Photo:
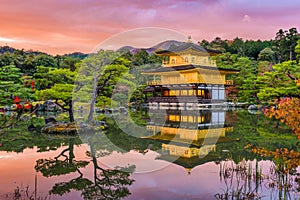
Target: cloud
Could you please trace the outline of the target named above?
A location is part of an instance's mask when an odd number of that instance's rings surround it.
[[[0,42],[14,42],[15,40],[10,38],[2,37],[0,35]]]
[[[243,19],[241,20],[244,22],[250,22],[251,21],[251,17],[248,15],[244,15]]]
[[[172,29],[192,36],[195,42],[202,39],[211,40],[217,36],[221,36],[224,39],[231,39],[237,37],[256,39],[271,39],[280,28],[285,28],[294,27],[299,24],[298,20],[300,17],[300,3],[290,0],[284,1],[274,0],[276,3],[270,0],[263,1],[259,0],[248,1],[242,0],[167,0],[147,1],[133,0],[125,1],[117,0],[113,1],[109,0],[49,0],[45,1],[35,0],[28,0],[24,1],[16,0],[11,0],[1,4],[0,11],[0,34],[2,38],[1,43],[5,40],[13,39],[17,41],[8,41],[8,44],[18,44],[20,48],[28,48],[38,49],[52,53],[66,53],[70,51],[81,51],[88,52],[92,50],[95,46],[113,35],[132,29],[146,27],[159,27]],[[24,40],[23,47],[18,39]],[[255,23],[247,23],[255,19]],[[44,44],[42,50],[40,44]]]

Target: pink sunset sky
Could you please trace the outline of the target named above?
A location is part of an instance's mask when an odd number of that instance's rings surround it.
[[[38,50],[54,54],[62,54],[77,51],[89,53],[99,44],[117,34],[137,28],[150,27],[156,27],[174,30],[186,35],[191,35],[194,42],[205,39],[210,41],[218,36],[224,39],[233,39],[237,37],[245,39],[257,39],[268,40],[274,38],[276,33],[281,28],[286,30],[295,26],[299,32],[300,18],[300,1],[295,0],[206,0],[137,0],[43,0],[5,0],[1,2],[0,11],[0,46],[7,45],[18,48]],[[141,43],[141,47],[146,44]]]

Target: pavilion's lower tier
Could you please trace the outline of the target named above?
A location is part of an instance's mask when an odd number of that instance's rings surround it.
[[[228,107],[227,103],[223,101],[218,101],[220,102],[206,103],[172,103],[154,102],[148,102],[147,105],[150,110],[185,110],[189,111],[193,110],[197,110],[216,109],[223,109]]]
[[[143,91],[146,95],[146,101],[149,106],[156,107],[162,106],[175,107],[187,107],[191,105],[200,104],[221,104],[225,102],[225,90],[224,85],[189,84],[187,85],[161,85],[149,86]]]

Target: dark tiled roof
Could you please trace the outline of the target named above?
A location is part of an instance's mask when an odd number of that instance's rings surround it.
[[[222,70],[226,71],[239,72],[239,70],[228,69],[216,67],[206,66],[195,65],[189,64],[188,65],[184,65],[171,67],[161,67],[156,69],[145,71],[142,72],[145,73],[149,73],[153,72],[157,73],[162,72],[179,71],[193,69],[201,69],[218,70]]]
[[[178,46],[172,45],[169,49],[165,50],[160,50],[156,51],[157,54],[170,53],[175,53],[183,51],[190,48],[195,50],[198,51],[210,53],[221,53],[220,51],[214,50],[210,50],[206,49],[199,45],[195,44],[191,42],[185,42]]]

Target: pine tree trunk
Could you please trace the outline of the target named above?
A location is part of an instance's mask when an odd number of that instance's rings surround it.
[[[70,122],[74,122],[75,121],[74,117],[73,108],[73,104],[72,100],[69,104],[69,109],[68,110],[69,114],[69,118]]]
[[[292,54],[293,50],[292,52],[292,46],[290,46],[290,62],[292,59]]]
[[[91,121],[93,117],[94,110],[97,94],[97,87],[98,79],[97,72],[95,72],[94,75],[93,95],[90,106],[90,109],[87,121],[87,123],[91,122]]]

